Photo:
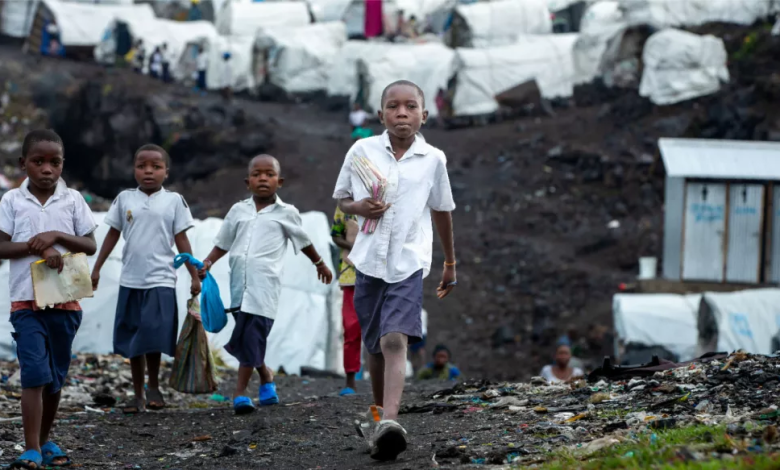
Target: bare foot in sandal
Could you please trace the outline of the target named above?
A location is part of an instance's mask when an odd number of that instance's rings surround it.
[[[122,406],[122,410],[124,414],[134,414],[141,413],[146,411],[146,404],[145,400],[143,396],[137,397],[133,400]]]
[[[152,410],[159,410],[164,409],[166,405],[162,394],[160,390],[158,389],[149,388],[146,392],[147,398],[146,406]]]

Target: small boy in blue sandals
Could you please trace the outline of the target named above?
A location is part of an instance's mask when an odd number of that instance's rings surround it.
[[[75,300],[41,310],[36,306],[30,264],[43,259],[49,268],[62,271],[63,265],[62,254],[67,252],[93,254],[97,251],[93,232],[98,227],[89,208],[80,192],[68,188],[61,178],[64,160],[62,139],[52,130],[38,130],[28,133],[23,142],[20,166],[28,176],[20,187],[5,194],[0,202],[0,259],[10,260],[10,289],[12,334],[17,346],[17,356],[20,364],[22,392],[21,403],[26,452],[11,464],[9,468],[39,469],[45,467],[60,467],[70,465],[71,460],[49,437],[59,405],[61,389],[65,384],[70,363],[72,343],[82,319],[81,307]]]
[[[267,341],[278,309],[284,258],[289,240],[296,253],[303,252],[315,266],[318,277],[323,283],[330,284],[334,276],[317,252],[303,229],[300,214],[294,206],[284,203],[276,193],[283,183],[279,162],[271,155],[258,155],[251,160],[245,182],[253,196],[234,205],[228,213],[216,238],[214,248],[205,260],[199,274],[202,280],[211,266],[229,252],[231,296],[231,309],[234,313],[235,327],[225,350],[238,359],[240,365],[233,403],[236,414],[251,413],[255,408],[246,391],[255,369],[261,377],[259,401],[261,406],[277,404],[279,400],[271,371],[265,364]]]

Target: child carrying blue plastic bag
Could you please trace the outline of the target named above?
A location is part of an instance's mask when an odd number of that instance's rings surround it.
[[[202,287],[200,303],[201,309],[201,318],[204,329],[208,332],[217,333],[221,331],[227,323],[227,316],[220,296],[218,284],[211,274],[207,272],[205,277],[202,281]],[[175,256],[174,261],[174,267],[177,269],[187,262],[199,270],[204,267],[203,263],[187,253],[183,253]]]

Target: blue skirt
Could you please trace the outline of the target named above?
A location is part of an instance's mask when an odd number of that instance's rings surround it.
[[[114,352],[126,358],[132,358],[151,353],[164,353],[170,356],[175,356],[178,327],[178,315],[175,288],[159,287],[148,289],[133,289],[125,287],[120,287],[114,329]]]

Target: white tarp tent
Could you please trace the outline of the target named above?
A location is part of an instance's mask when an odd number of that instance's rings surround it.
[[[342,21],[354,0],[307,0],[307,3],[311,12],[314,17],[316,22],[323,22]]]
[[[383,51],[393,47],[393,45],[385,42],[364,41],[358,40],[352,40],[346,42],[340,49],[333,59],[328,79],[327,92],[329,96],[348,96],[354,100],[359,87],[359,83],[357,67],[358,61],[364,58],[369,58],[378,55]]]
[[[317,23],[295,28],[269,28],[258,33],[257,45],[261,48],[270,50],[268,62],[268,74],[271,82],[289,93],[303,93],[324,90],[328,87],[328,79],[335,57],[347,39],[346,27],[343,22],[331,22],[327,23]]]
[[[780,332],[780,289],[769,288],[767,289],[756,289],[730,293],[705,293],[701,302],[698,320],[698,355],[710,352],[729,352],[742,349],[747,352],[757,354],[773,354]]]
[[[168,54],[171,59],[172,68],[171,72],[174,78],[181,80],[185,74],[179,66],[182,56],[190,44],[207,42],[213,40],[218,36],[214,25],[207,21],[191,21],[183,22],[164,19],[145,20],[140,21],[136,18],[117,18],[106,28],[102,42],[95,47],[95,59],[100,63],[112,63],[116,49],[115,32],[120,23],[126,24],[134,44],[137,39],[142,39],[147,64],[156,47],[167,44]]]
[[[111,5],[103,4],[70,3],[57,0],[43,0],[40,8],[45,6],[51,13],[59,30],[61,43],[66,46],[94,46],[100,43],[107,28],[115,19],[122,19],[129,22],[138,23],[155,21],[156,17],[152,8],[149,4]]]
[[[327,286],[319,282],[311,262],[302,253],[296,256],[290,247],[286,256],[279,310],[268,344],[267,364],[274,369],[283,366],[289,372],[296,374],[303,365],[340,372],[344,370],[339,355],[341,336],[340,292],[337,283]],[[74,351],[90,353],[112,353],[113,329],[121,268],[121,255],[123,243],[121,239],[101,272],[101,284],[94,298],[82,300],[84,312],[82,324],[74,342]],[[333,269],[330,253],[330,232],[328,220],[324,213],[311,212],[302,214],[304,228],[330,268]],[[207,256],[213,246],[213,240],[221,227],[222,219],[211,218],[195,222],[195,227],[188,232],[195,258],[202,259]],[[233,357],[221,350],[230,338],[234,324],[230,315],[228,325],[219,334],[209,334],[210,341],[228,365],[237,366]],[[180,328],[185,317],[190,281],[186,268],[181,267],[177,288]],[[215,265],[212,272],[218,283],[224,303],[229,306],[230,298],[228,261],[225,259]],[[11,360],[15,357],[15,348],[12,342],[10,321],[0,322],[0,357]],[[10,308],[8,289],[9,264],[4,261],[0,267],[0,311],[8,312]],[[109,229],[102,223],[105,213],[96,213],[95,216],[100,225],[95,235],[99,247]],[[94,264],[94,255],[89,262]]]
[[[619,42],[628,26],[624,18],[618,1],[601,1],[589,6],[583,16],[580,26],[580,34],[573,48],[573,57],[575,73],[575,80],[577,84],[589,82],[601,75],[603,58],[610,44],[615,41]]]
[[[456,87],[452,107],[455,116],[470,116],[494,113],[499,109],[495,96],[529,80],[536,80],[543,98],[572,97],[575,77],[572,50],[578,34],[556,34],[549,35],[523,36],[516,45],[480,49],[462,48],[456,50]]]
[[[41,0],[0,0],[0,34],[18,38],[23,38],[28,36],[30,32],[35,14]],[[102,0],[100,3],[104,5],[132,5],[134,0]],[[94,0],[62,0],[68,3],[83,3],[94,4]]]
[[[666,29],[652,35],[645,43],[643,53],[643,71],[639,91],[640,96],[648,97],[656,105],[666,105],[714,93],[720,89],[721,82],[729,82],[729,73],[727,65],[728,56],[722,39],[709,35],[702,36],[674,29]]]
[[[431,117],[437,117],[438,111],[434,101],[440,88],[446,90],[448,82],[455,72],[454,65],[455,51],[441,44],[433,43],[418,45],[409,45],[405,44],[391,45],[375,54],[359,59],[358,66],[360,77],[360,85],[363,89],[364,97],[364,109],[377,111],[380,105],[382,92],[386,86],[397,80],[409,80],[417,84],[424,92],[426,99],[426,107]]]
[[[226,85],[226,77],[230,77],[232,90],[238,92],[246,90],[253,92],[264,77],[263,64],[258,63],[255,54],[255,40],[254,36],[233,37],[217,36],[203,45],[208,55],[208,65],[206,79],[208,89],[212,90],[223,89]],[[226,65],[223,57],[225,53],[229,53],[231,57],[229,61],[230,74],[226,75],[225,70]],[[182,57],[183,61],[193,62],[191,58]],[[181,70],[186,70],[189,66],[181,65]]]
[[[618,340],[624,344],[636,343],[648,346],[662,346],[678,356],[680,360],[690,360],[696,356],[697,333],[697,313],[701,296],[700,294],[679,295],[673,294],[615,294],[613,298],[613,319]]]
[[[491,47],[513,44],[523,35],[546,34],[552,33],[552,23],[550,13],[544,0],[501,0],[492,2],[480,2],[458,5],[455,9],[455,16],[450,33],[449,45],[453,47],[474,47],[478,48]]]
[[[241,2],[234,0],[228,0],[223,5],[216,19],[216,25],[218,33],[225,36],[250,36],[254,37],[259,29],[286,27],[297,27],[311,24],[307,3],[301,1],[277,2]]]
[[[774,0],[626,0],[620,0],[621,8],[624,12],[624,17],[630,25],[649,25],[659,29],[671,27],[696,26],[712,22],[720,22],[750,25],[759,19],[766,18],[780,9],[780,3]]]

